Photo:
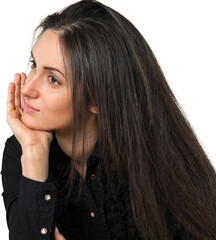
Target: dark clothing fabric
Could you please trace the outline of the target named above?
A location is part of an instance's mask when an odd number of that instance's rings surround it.
[[[6,210],[6,217],[9,230],[9,240],[44,240],[53,239],[53,235],[54,227],[57,226],[61,234],[68,240],[137,240],[141,239],[137,231],[132,215],[132,210],[130,202],[128,189],[120,190],[116,197],[106,177],[101,157],[99,155],[99,143],[97,142],[92,153],[87,160],[87,167],[85,183],[78,201],[75,201],[78,194],[78,187],[80,180],[80,175],[76,172],[75,183],[72,198],[69,203],[65,203],[64,197],[67,192],[65,187],[69,172],[69,158],[60,148],[54,134],[50,147],[49,160],[49,176],[46,182],[41,182],[26,178],[22,175],[21,160],[22,150],[20,145],[14,135],[7,139],[3,154],[2,170],[1,172],[4,192],[2,194]],[[195,240],[195,238],[181,227],[177,228],[174,221],[169,223],[173,230],[173,240]]]

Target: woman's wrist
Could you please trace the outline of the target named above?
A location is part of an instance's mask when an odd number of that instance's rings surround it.
[[[27,151],[26,149],[23,153],[21,157],[22,171],[23,176],[33,180],[44,182],[46,181],[48,177],[49,161],[49,151],[44,151],[44,149],[40,148],[36,148],[30,149],[29,147]]]

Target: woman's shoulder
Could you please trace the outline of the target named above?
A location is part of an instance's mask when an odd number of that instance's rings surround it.
[[[13,135],[6,139],[4,151],[6,151],[7,152],[12,150],[16,152],[16,154],[22,155],[20,154],[22,154],[22,150],[21,146],[19,142],[16,138],[14,134]]]
[[[20,144],[16,138],[15,135],[13,135],[6,139],[4,150],[3,153],[2,165],[2,169],[1,174],[14,175],[12,176],[19,175],[20,175],[22,171],[21,170],[21,163],[20,158],[22,154],[22,149]]]
[[[12,160],[14,156],[19,157],[21,157],[22,153],[22,149],[21,145],[14,134],[12,135],[6,139],[5,143],[4,152],[3,150],[3,155],[10,156],[10,159],[12,156]],[[62,151],[61,150],[54,135],[53,139],[50,145],[50,152],[51,152],[55,155],[58,151],[58,153]]]
[[[14,134],[12,135],[6,139],[2,158],[2,174],[13,175],[21,175],[22,172],[21,167],[21,163],[22,149],[21,145]],[[53,139],[50,146],[50,157],[48,158],[52,159],[51,164],[55,164],[55,160],[57,157],[57,160],[62,153],[60,150],[60,147],[59,147],[55,138],[53,138]]]

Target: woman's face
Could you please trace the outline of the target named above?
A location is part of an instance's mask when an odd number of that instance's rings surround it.
[[[33,129],[40,130],[57,130],[70,129],[72,123],[71,94],[68,90],[65,75],[63,60],[58,39],[58,34],[54,31],[47,29],[40,37],[37,41],[32,50],[32,57],[34,61],[31,66],[31,70],[21,90],[25,101],[40,111],[34,113],[30,113],[24,110],[21,120],[22,120],[24,124]],[[49,69],[54,68],[59,70]]]

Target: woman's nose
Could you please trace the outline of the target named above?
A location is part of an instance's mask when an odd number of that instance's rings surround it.
[[[21,92],[22,94],[33,98],[37,98],[39,93],[39,88],[38,84],[37,79],[33,77],[34,78],[27,77],[24,84],[21,88]]]

